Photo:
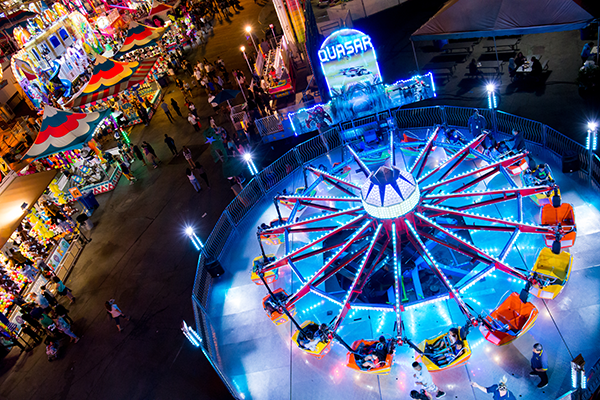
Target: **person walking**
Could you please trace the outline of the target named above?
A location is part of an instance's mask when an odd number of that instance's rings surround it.
[[[156,155],[156,154],[153,148],[148,142],[144,141],[142,144],[142,148],[147,159],[150,163],[152,163],[154,168],[157,168],[158,166],[157,162],[160,161]]]
[[[549,381],[547,373],[548,367],[547,355],[544,351],[543,346],[539,343],[533,344],[533,352],[531,360],[531,365],[532,371],[528,374],[531,376],[539,376],[541,379],[537,387],[541,389],[547,386]]]
[[[495,384],[489,387],[485,387],[475,382],[471,382],[471,386],[476,388],[480,390],[485,393],[489,393],[493,394],[493,400],[517,400],[513,393],[509,391],[506,384],[507,378],[503,377],[499,384]]]
[[[424,390],[426,395],[429,399],[433,399],[435,394],[435,398],[440,398],[445,396],[445,392],[441,391],[434,383],[431,376],[430,372],[420,363],[415,361],[411,364],[415,372],[413,375],[415,385],[420,389]]]
[[[181,112],[181,110],[178,104],[174,98],[172,98],[171,101],[171,106],[177,114],[179,117],[183,118],[183,116]]]
[[[200,131],[200,128],[197,120],[193,113],[189,113],[187,118],[189,123],[194,127],[195,131]]]
[[[186,174],[192,185],[196,191],[196,192],[200,192],[202,190],[201,186],[199,182],[190,168],[187,168],[186,170]]]
[[[196,166],[193,160],[192,152],[191,151],[188,147],[184,146],[183,145],[182,151],[182,155],[183,153],[184,157],[189,164],[192,169],[196,168]]]
[[[166,102],[163,100],[161,104],[161,108],[162,108],[164,112],[167,116],[170,122],[170,123],[174,123],[174,120],[172,116],[168,106]]]
[[[71,290],[67,287],[66,286],[62,280],[56,276],[55,276],[51,279],[53,283],[54,283],[57,294],[61,296],[65,296],[69,299],[71,304],[75,302],[77,300],[76,299],[72,294]]]
[[[143,154],[139,147],[137,145],[133,145],[132,150],[137,159],[143,162],[144,166],[147,166],[147,164]]]
[[[52,313],[51,317],[57,329],[67,335],[71,338],[71,342],[77,343],[80,339],[77,335],[72,332],[70,324],[62,317],[58,316],[54,313]]]
[[[208,177],[202,165],[200,164],[196,164],[196,168],[197,172],[202,179],[205,183],[208,189],[212,189],[211,188],[208,181]]]
[[[121,317],[129,321],[130,318],[123,314],[123,313],[117,305],[114,299],[105,302],[105,307],[106,311],[111,317],[114,320],[119,331],[121,333],[122,329],[120,325],[120,319]]]
[[[129,168],[129,166],[123,159],[119,164],[119,168],[120,168],[123,174],[128,180],[130,185],[134,184],[134,183],[137,179],[134,177]]]
[[[140,104],[136,106],[135,109],[138,115],[146,127],[149,123],[149,120],[147,112],[143,104]]]
[[[175,145],[174,139],[167,134],[163,135],[165,136],[164,142],[165,142],[172,153],[173,155],[177,155],[178,153],[178,152]]]
[[[57,316],[60,317],[64,318],[68,323],[72,325],[74,323],[73,321],[68,314],[69,310],[65,308],[62,304],[58,303],[54,308],[54,311]]]

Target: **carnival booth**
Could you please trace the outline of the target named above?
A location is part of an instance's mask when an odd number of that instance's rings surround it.
[[[38,293],[40,285],[47,281],[41,274],[43,269],[38,264],[39,260],[43,260],[49,269],[63,280],[67,277],[87,239],[83,241],[75,222],[69,217],[76,211],[72,207],[55,203],[46,193],[52,186],[58,171],[52,170],[24,176],[19,176],[10,181],[0,195],[0,266],[3,271],[0,281],[0,311],[8,316],[14,317],[13,302],[17,296],[25,298],[29,292]]]
[[[25,93],[37,109],[41,110],[44,104],[64,105],[70,102],[87,83],[90,77],[89,68],[95,57],[96,52],[101,52],[102,48],[84,16],[77,11],[67,15],[67,10],[60,3],[55,3],[52,10],[46,9],[43,15],[39,15],[28,21],[28,28],[18,27],[13,32],[16,41],[22,49],[11,59],[11,66],[13,74]]]
[[[96,26],[102,34],[109,36],[113,36],[117,33],[120,28],[127,26],[127,23],[116,8],[113,8],[110,12],[104,13],[96,19]]]
[[[165,33],[167,28],[152,28],[133,22],[129,24],[129,29],[122,45],[118,52],[115,52],[114,59],[124,59],[127,61],[139,61],[147,58],[151,58],[160,56],[162,52],[160,40]]]
[[[152,25],[156,27],[160,27],[165,26],[165,21],[169,22],[168,21],[167,16],[168,12],[174,7],[154,0],[148,15],[140,19],[146,25]]]
[[[121,115],[118,119],[120,126],[128,126],[142,122],[135,107],[145,107],[149,119],[151,118],[159,104],[163,95],[160,85],[153,81],[155,72],[159,67],[159,59],[155,58],[147,59],[140,62],[120,62],[98,56],[94,68],[92,76],[80,96],[73,101],[73,107],[82,112],[104,111],[110,109]]]
[[[104,154],[99,148],[92,136],[107,123],[114,123],[110,111],[96,112],[88,114],[58,110],[48,105],[44,110],[42,126],[37,138],[22,160],[32,162],[26,171],[31,172],[46,168],[61,169],[61,173],[57,178],[57,186],[53,193],[58,202],[69,202],[77,199],[87,193],[100,194],[114,189],[121,175],[120,169],[113,163],[108,163]]]
[[[290,61],[286,40],[283,37],[276,49],[269,51],[265,58],[259,57],[256,64],[256,69],[264,80],[266,89],[271,97],[276,98],[283,97],[295,93],[295,74]]]

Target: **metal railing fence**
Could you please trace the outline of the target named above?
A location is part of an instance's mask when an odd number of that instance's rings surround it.
[[[223,374],[223,366],[218,353],[217,339],[213,332],[209,316],[206,311],[209,307],[209,297],[212,280],[205,267],[206,262],[220,259],[223,250],[229,242],[238,236],[238,229],[247,229],[242,224],[250,211],[258,204],[264,204],[264,198],[286,179],[312,161],[354,139],[344,137],[343,131],[394,117],[399,130],[415,128],[432,127],[437,124],[445,123],[450,126],[466,128],[470,117],[473,113],[473,108],[446,106],[435,106],[413,109],[393,109],[355,120],[342,123],[294,147],[252,179],[226,208],[208,237],[198,264],[192,297],[194,306],[197,331],[202,339],[201,348],[235,398],[242,398],[227,376]],[[587,175],[591,161],[591,181],[596,189],[600,191],[600,158],[594,155],[590,161],[588,150],[582,145],[541,123],[496,110],[478,109],[486,119],[488,128],[503,136],[509,135],[513,128],[523,132],[528,147],[534,154],[540,151],[547,151],[558,160],[564,155],[566,150],[571,150],[577,153],[582,169]]]

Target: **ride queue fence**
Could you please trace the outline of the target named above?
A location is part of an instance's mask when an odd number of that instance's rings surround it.
[[[343,131],[357,128],[393,117],[399,132],[413,128],[430,128],[437,124],[445,123],[451,127],[464,128],[468,127],[468,120],[473,113],[473,108],[446,106],[435,106],[422,108],[389,110],[358,119],[341,123],[294,147],[254,177],[225,209],[205,243],[199,258],[192,297],[197,332],[201,338],[200,347],[235,399],[243,399],[243,396],[232,381],[223,372],[222,360],[219,356],[216,336],[207,310],[213,278],[209,274],[206,267],[207,263],[220,260],[222,251],[230,240],[234,240],[240,236],[238,231],[244,231],[248,227],[242,227],[245,217],[258,204],[263,204],[272,193],[280,190],[279,186],[292,174],[302,169],[312,161],[344,145],[355,138],[344,136]],[[543,153],[552,155],[559,164],[566,150],[576,151],[580,162],[580,174],[588,178],[596,190],[600,190],[600,158],[595,154],[590,158],[590,153],[585,147],[542,123],[496,110],[480,109],[480,113],[486,118],[488,128],[498,135],[508,137],[513,129],[523,132],[528,150],[534,155]]]

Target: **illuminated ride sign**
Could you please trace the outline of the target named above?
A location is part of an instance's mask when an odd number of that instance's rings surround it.
[[[318,55],[325,78],[327,82],[331,96],[338,96],[350,92],[353,86],[360,85],[371,85],[381,83],[381,76],[371,38],[367,35],[357,30],[351,29],[341,29],[328,36],[321,46]]]

